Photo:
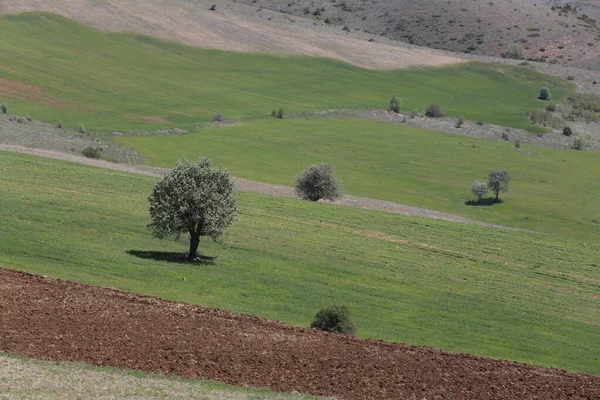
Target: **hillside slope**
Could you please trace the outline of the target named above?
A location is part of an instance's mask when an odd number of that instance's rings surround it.
[[[358,30],[413,44],[452,51],[499,57],[513,46],[521,46],[524,58],[537,59],[560,65],[584,65],[586,60],[593,59],[600,54],[599,33],[596,23],[579,12],[567,12],[540,1],[518,0],[507,0],[492,2],[485,0],[457,0],[452,2],[444,0],[403,0],[399,1],[383,0],[368,2],[357,0],[332,1],[328,0],[309,1],[297,0],[232,0],[240,3],[249,4],[298,16],[310,17],[318,24],[337,26],[346,30]]]
[[[42,11],[55,13],[107,31],[140,33],[199,47],[248,52],[261,52],[281,54],[295,54],[334,58],[365,68],[392,69],[418,65],[432,66],[456,63],[462,61],[450,54],[394,44],[370,43],[364,38],[346,34],[339,29],[313,26],[312,22],[279,14],[266,12],[261,14],[262,19],[254,16],[256,8],[218,0],[215,11],[209,11],[214,0],[133,0],[129,1],[111,0],[58,0],[50,2],[43,0],[16,0],[0,3],[0,15],[33,11]]]

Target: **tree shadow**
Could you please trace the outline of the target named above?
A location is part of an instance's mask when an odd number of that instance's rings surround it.
[[[495,197],[489,197],[487,198],[483,198],[480,200],[469,200],[465,201],[465,205],[472,206],[491,206],[495,204],[499,204],[503,203],[503,200],[501,199],[496,200]]]
[[[176,263],[208,265],[214,265],[217,257],[213,257],[200,255],[193,260],[188,260],[187,253],[173,252],[154,251],[136,250],[129,250],[125,252],[141,259],[149,259],[157,261],[164,261]]]

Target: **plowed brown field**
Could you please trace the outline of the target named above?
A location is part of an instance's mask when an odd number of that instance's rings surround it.
[[[220,310],[167,301],[152,297],[42,277],[0,268],[0,351],[12,352],[45,359],[74,361],[192,377],[202,377],[240,385],[266,386],[279,391],[293,391],[332,396],[345,399],[600,399],[600,377],[591,376],[462,354],[447,353],[439,350],[327,333]]]

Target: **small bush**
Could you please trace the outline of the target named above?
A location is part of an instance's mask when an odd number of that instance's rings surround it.
[[[516,139],[514,142],[514,147],[516,148],[520,148],[520,143],[521,143],[519,139]]]
[[[399,98],[398,97],[396,93],[394,93],[394,94],[390,101],[389,106],[389,111],[394,111],[392,112],[398,113],[400,112],[402,105],[402,100]]]
[[[26,119],[27,121],[32,122],[32,117],[31,116],[27,116]]]
[[[418,116],[419,114],[418,110],[414,109],[413,109],[410,114],[410,118],[412,119]]]
[[[480,126],[484,126],[486,124],[482,121],[480,120],[475,123]]]
[[[574,139],[572,146],[572,148],[576,150],[580,150],[583,149],[584,145],[584,142],[582,138],[577,137],[577,138]]]
[[[87,133],[86,132],[85,126],[82,123],[79,127],[79,132],[83,134]]]
[[[62,129],[63,127],[62,121],[59,121],[57,125],[58,128]]]
[[[567,136],[571,136],[573,132],[572,133],[572,128],[569,126],[564,126],[562,131],[563,135]]]
[[[575,76],[569,75],[566,77],[567,80],[572,81],[576,78],[573,77]]]
[[[7,114],[8,110],[8,108],[6,104],[1,104],[0,107],[1,111],[5,114]]]
[[[501,54],[502,58],[519,59],[523,59],[524,57],[524,50],[522,45],[518,44],[512,44],[510,45],[509,45],[506,51]]]
[[[316,201],[322,199],[335,200],[341,197],[342,193],[341,185],[334,173],[332,165],[328,163],[320,163],[311,165],[296,177],[296,181],[295,190],[298,196],[305,200]]]
[[[284,111],[283,109],[279,109],[277,113],[276,114],[276,118],[281,119],[285,118],[284,117]]]
[[[213,4],[210,8],[209,10],[214,11],[216,11],[216,4]]]
[[[425,114],[427,117],[434,118],[439,118],[444,116],[444,111],[441,105],[437,103],[433,103],[428,105],[425,110]]]
[[[271,115],[272,117],[276,117],[277,115],[277,111],[274,109],[273,108]]]
[[[212,122],[215,123],[219,123],[223,122],[223,117],[221,113],[218,113],[212,117]]]
[[[546,101],[549,101],[551,98],[551,94],[548,88],[546,87],[542,87],[538,99]]]
[[[83,155],[88,158],[93,158],[97,159],[100,158],[101,153],[101,149],[90,146],[89,146],[81,150],[82,155]]]
[[[488,187],[486,183],[475,180],[472,185],[471,190],[473,194],[477,197],[477,202],[481,201],[482,197],[488,193]]]
[[[509,136],[506,132],[502,132],[501,137],[502,139],[507,141],[509,140]]]
[[[462,116],[458,118],[455,125],[456,128],[461,128],[464,123],[464,116],[463,118]]]
[[[548,104],[545,108],[546,111],[552,112],[556,112],[557,108],[557,104],[555,103],[550,103],[552,104]]]
[[[355,326],[351,321],[349,309],[345,306],[331,305],[320,310],[315,316],[310,326],[310,327],[330,332],[334,332],[352,335],[355,331]]]

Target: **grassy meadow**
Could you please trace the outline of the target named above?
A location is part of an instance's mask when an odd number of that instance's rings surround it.
[[[165,298],[248,313],[307,326],[318,309],[332,303],[349,305],[358,327],[358,335],[539,364],[600,375],[600,271],[598,242],[406,217],[392,214],[239,192],[240,218],[219,244],[204,239],[199,250],[215,260],[211,266],[164,261],[173,252],[186,252],[186,242],[158,241],[144,227],[149,222],[147,197],[156,179],[147,177],[0,151],[0,249],[0,265],[55,277],[160,296]]]
[[[295,175],[311,163],[326,161],[332,163],[347,193],[458,214],[482,221],[574,237],[598,237],[600,233],[600,154],[593,152],[578,152],[571,150],[556,150],[524,146],[517,150],[512,143],[469,138],[422,129],[400,124],[353,120],[336,120],[325,118],[280,120],[269,118],[244,123],[200,129],[185,135],[122,137],[117,139],[119,143],[132,146],[148,157],[151,164],[170,168],[184,155],[193,160],[201,156],[210,156],[216,164],[226,166],[234,176],[293,187]],[[465,206],[464,200],[474,198],[469,189],[475,179],[485,181],[490,170],[497,168],[509,170],[513,178],[508,193],[501,195],[505,203],[492,206]]]
[[[104,33],[52,14],[28,13],[0,17],[0,34],[3,39],[0,48],[0,87],[5,86],[1,101],[9,104],[10,112],[53,123],[61,120],[65,126],[76,128],[82,123],[94,133],[164,127],[186,127],[209,121],[213,114],[222,113],[227,117],[237,117],[267,115],[274,109],[284,108],[288,113],[336,108],[386,108],[393,92],[403,98],[405,110],[420,109],[433,102],[441,103],[450,115],[536,131],[541,129],[526,121],[525,112],[544,105],[537,97],[542,86],[550,86],[554,99],[559,100],[576,89],[572,83],[525,69],[493,64],[469,63],[457,66],[389,71],[366,70],[333,60],[305,57],[285,57],[263,54],[249,54],[194,48],[141,35]]]

